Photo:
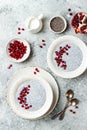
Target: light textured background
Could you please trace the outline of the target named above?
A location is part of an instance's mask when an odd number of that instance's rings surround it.
[[[48,47],[50,46],[51,42],[60,36],[68,34],[75,35],[79,37],[86,43],[87,41],[87,35],[76,35],[69,25],[69,27],[68,28],[66,32],[60,35],[56,35],[49,30],[49,22],[50,18],[59,14],[62,14],[68,21],[69,24],[72,17],[68,17],[68,13],[67,8],[71,8],[73,13],[77,12],[78,11],[83,11],[87,12],[87,0],[35,0],[0,0],[0,130],[46,130],[79,130],[79,129],[83,130],[87,130],[87,71],[82,75],[79,77],[75,79],[63,79],[59,77],[56,76],[52,73],[56,79],[60,87],[60,90],[61,94],[59,104],[54,112],[59,110],[64,107],[65,100],[65,96],[64,95],[67,90],[67,89],[72,88],[75,92],[76,97],[80,99],[79,109],[77,110],[75,115],[72,114],[67,110],[65,118],[62,122],[57,119],[53,121],[50,118],[50,116],[44,119],[34,121],[24,120],[17,116],[12,112],[7,104],[6,99],[6,83],[7,81],[15,70],[22,67],[33,66],[38,66],[50,71],[48,67],[46,59]],[[20,64],[16,64],[9,61],[9,60],[6,55],[5,48],[6,50],[6,45],[9,40],[10,39],[14,37],[18,37],[17,32],[17,27],[22,25],[25,19],[31,15],[35,15],[36,16],[40,14],[41,13],[43,13],[45,18],[44,21],[44,28],[42,32],[36,35],[31,34],[25,31],[19,36],[26,38],[31,44],[32,49],[33,53],[28,61],[25,62]],[[45,39],[46,40],[47,46],[42,49],[42,50],[38,47],[41,43],[41,39]],[[9,70],[6,68],[12,63],[13,67]]]

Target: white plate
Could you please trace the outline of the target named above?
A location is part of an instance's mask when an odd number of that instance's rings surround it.
[[[13,110],[15,112],[20,116],[27,119],[31,119],[44,118],[42,117],[46,116],[52,112],[56,105],[59,97],[59,92],[57,84],[53,77],[47,72],[42,69],[38,68],[40,72],[37,72],[36,76],[35,73],[34,75],[35,69],[37,67],[27,67],[29,68],[24,68],[19,70],[19,71],[14,73],[14,74],[8,82],[7,86],[8,88],[7,98],[8,96],[7,100],[9,104]],[[29,77],[34,78],[36,78],[40,80],[45,80],[44,83],[47,84],[45,83],[46,81],[50,84],[52,91],[53,89],[53,100],[51,99],[52,100],[48,102],[51,102],[47,105],[49,106],[48,109],[45,105],[46,109],[44,107],[43,113],[38,112],[35,114],[33,115],[35,116],[31,115],[33,116],[29,115],[26,111],[26,114],[24,114],[25,112],[23,114],[22,110],[18,109],[20,108],[16,109],[17,105],[14,103],[13,105],[13,101],[14,101],[12,98],[12,96],[15,89],[16,91],[16,88],[14,87],[18,86],[19,83],[25,81],[25,80],[31,78]],[[20,112],[22,112],[22,116],[21,114]],[[52,98],[52,93],[51,96]],[[14,99],[14,95],[13,97]]]
[[[19,38],[15,38],[11,40],[10,40],[8,44],[7,43],[6,51],[7,55],[11,61],[19,63],[24,61],[29,57],[30,53],[30,45],[26,40]],[[17,41],[23,42],[24,45],[27,46],[27,50],[23,57],[22,58],[17,60],[11,57],[9,54],[8,47],[9,49],[9,44],[15,40],[19,40]]]
[[[76,77],[80,75],[86,70],[87,66],[87,59],[86,61],[87,57],[87,48],[84,42],[78,38],[73,36],[63,36],[59,38],[54,41],[53,42],[50,46],[48,50],[47,59],[48,64],[51,70],[57,75],[64,78],[72,78]],[[74,45],[75,43],[77,47],[78,46],[82,53],[83,59],[82,57],[82,61],[79,67],[76,69],[75,70],[66,72],[65,70],[65,72],[63,71],[58,70],[57,67],[56,68],[53,62],[52,55],[53,57],[53,51],[55,50],[56,46],[57,46],[64,42],[66,42],[69,41],[70,43],[70,41],[74,43]]]

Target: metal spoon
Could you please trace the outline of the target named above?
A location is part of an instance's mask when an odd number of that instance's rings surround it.
[[[70,100],[67,105],[64,109],[64,111],[60,114],[59,119],[59,120],[63,120],[65,113],[66,109],[70,106],[76,106],[78,103],[79,102],[78,99],[74,98],[72,100],[71,98],[71,102]]]
[[[74,96],[74,94],[73,90],[69,89],[66,93],[66,95],[67,101],[71,100]]]
[[[51,119],[54,119],[58,117],[65,109],[66,108],[69,101],[70,100],[73,98],[74,94],[73,89],[72,91],[71,89],[67,91],[65,95],[66,95],[67,101],[67,102],[63,110],[59,112],[58,112],[54,115],[53,115]]]

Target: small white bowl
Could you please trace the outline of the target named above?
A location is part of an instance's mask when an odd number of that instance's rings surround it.
[[[63,20],[65,25],[63,29],[64,30],[62,30],[59,32],[55,32],[51,27],[50,25],[50,27],[51,31],[57,34],[59,34],[63,32],[64,32],[67,27],[67,22],[65,18],[63,16],[59,15],[58,16],[52,17],[50,21],[51,24],[51,22],[54,18],[59,17]]]
[[[28,42],[26,40],[18,38],[13,38],[15,39],[10,40],[6,47],[6,52],[8,57],[11,61],[19,63],[24,61],[29,57],[30,53],[30,46]],[[17,60],[16,59],[11,57],[9,54],[9,50],[8,50],[10,43],[14,41],[15,40],[22,42],[23,42],[24,45],[28,47],[27,48],[26,52],[22,58]]]

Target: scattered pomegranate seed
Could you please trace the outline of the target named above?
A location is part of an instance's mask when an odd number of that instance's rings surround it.
[[[73,110],[73,114],[76,114],[75,110],[74,112]]]
[[[13,58],[17,60],[21,59],[24,55],[26,52],[27,48],[28,47],[24,45],[23,42],[22,42],[15,40],[11,43],[10,44],[8,50],[9,51],[9,55]]]
[[[18,34],[21,34],[21,31],[25,31],[25,29],[20,27],[16,28],[18,29]]]
[[[19,28],[18,26],[18,30],[21,30],[20,26]]]
[[[71,9],[71,8],[69,8],[68,10],[70,13]]]
[[[69,48],[70,49],[72,47],[67,44],[65,47],[60,46],[59,48],[60,50],[59,51],[55,51],[56,57],[54,58],[58,66],[62,67],[64,70],[67,68],[66,61],[65,62],[62,58],[65,53],[68,57],[69,53],[67,52]]]
[[[21,32],[18,32],[18,34],[21,34]]]
[[[46,43],[46,41],[42,39],[42,44],[38,47],[42,48],[47,45],[46,44],[45,41]]]
[[[31,108],[32,106],[33,105],[28,106]]]
[[[31,107],[28,106],[26,107],[25,108],[25,109],[29,109]]]
[[[38,47],[43,48],[43,46],[41,45]]]
[[[36,75],[36,72],[33,73]]]
[[[76,106],[74,107],[77,109],[80,107]]]
[[[43,46],[46,46],[45,42],[44,44],[43,42]]]
[[[44,38],[43,40],[42,38],[42,42],[45,42]]]
[[[72,14],[74,13],[69,13],[70,16],[74,15]]]
[[[34,69],[38,72],[39,72],[39,69],[37,68]]]
[[[22,28],[22,32],[23,31],[26,29]]]
[[[11,63],[8,67],[8,69],[11,69],[12,65]]]
[[[73,110],[71,109],[68,111],[73,112]]]
[[[30,88],[30,85],[28,85],[28,88]]]

